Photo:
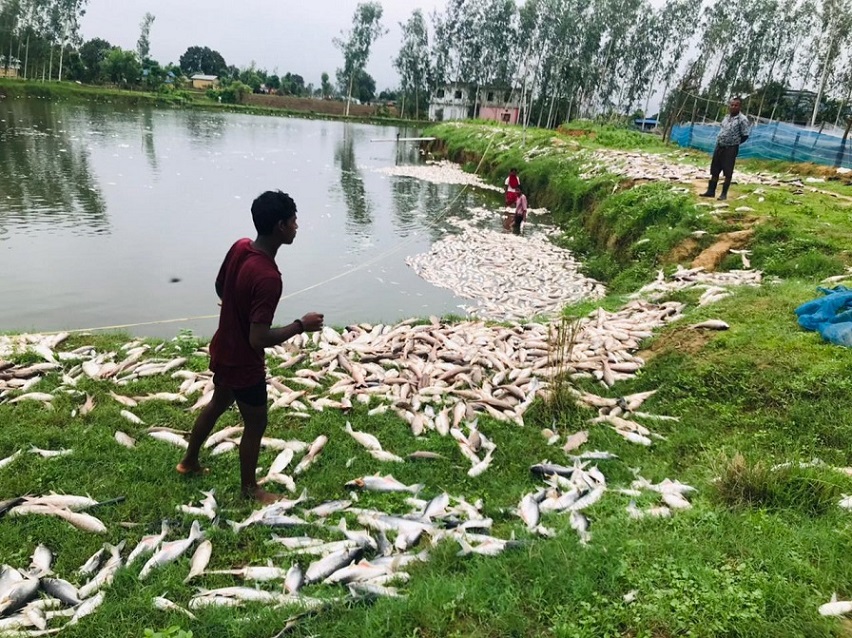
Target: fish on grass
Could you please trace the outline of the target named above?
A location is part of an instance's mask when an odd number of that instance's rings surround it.
[[[197,620],[197,617],[189,611],[171,601],[163,596],[152,598],[152,603],[154,608],[164,611],[178,612],[186,615],[192,620]]]
[[[848,614],[852,611],[852,601],[839,601],[835,592],[829,602],[822,605],[818,608],[819,614],[825,616],[838,616]]]
[[[193,522],[188,538],[166,543],[149,559],[143,567],[139,575],[139,580],[144,580],[150,574],[152,570],[175,561],[189,549],[195,542],[203,537],[203,533],[200,528],[199,522],[197,520]]]
[[[143,537],[131,552],[127,560],[127,566],[130,566],[136,559],[144,554],[153,553],[166,536],[170,530],[167,520],[163,520],[161,524],[161,530],[159,534],[148,535]]]
[[[354,479],[346,483],[345,487],[364,489],[368,491],[385,492],[406,492],[417,495],[423,488],[425,484],[415,484],[408,486],[400,482],[389,474],[383,477],[377,475],[373,476],[366,476]]]
[[[197,548],[191,560],[190,567],[190,572],[183,582],[187,583],[197,576],[203,573],[209,563],[212,553],[213,546],[211,540],[204,540]]]
[[[700,323],[694,324],[689,327],[692,329],[719,330],[719,331],[726,330],[730,328],[729,324],[721,320],[707,320]]]

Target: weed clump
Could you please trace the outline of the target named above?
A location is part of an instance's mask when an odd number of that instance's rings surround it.
[[[739,452],[731,459],[724,459],[715,486],[715,498],[719,503],[732,509],[759,508],[770,510],[793,510],[811,516],[823,515],[836,504],[840,494],[840,486],[829,481],[815,468],[802,468],[793,465],[773,468],[762,462],[749,463]]]

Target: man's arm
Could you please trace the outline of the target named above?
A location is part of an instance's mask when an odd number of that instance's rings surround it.
[[[308,313],[303,317],[283,327],[273,328],[269,324],[251,323],[249,337],[250,345],[255,349],[261,349],[275,346],[282,343],[303,332],[313,332],[322,328],[324,318],[322,314],[316,313]]]

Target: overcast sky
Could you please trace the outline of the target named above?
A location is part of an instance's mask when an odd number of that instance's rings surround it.
[[[220,52],[228,64],[244,68],[254,60],[258,67],[282,75],[287,72],[301,74],[306,82],[319,86],[322,72],[328,72],[334,81],[335,70],[342,65],[342,56],[332,43],[332,39],[351,27],[357,0],[89,0],[86,13],[81,23],[81,34],[86,39],[99,37],[125,49],[135,49],[140,32],[139,25],[147,11],[156,17],[151,32],[151,56],[163,64],[174,62],[192,45],[207,46]],[[390,61],[398,53],[401,37],[399,23],[405,21],[415,8],[421,8],[427,17],[435,9],[444,7],[447,0],[384,0],[384,26],[390,30],[373,47],[367,70],[376,80],[378,90],[395,87],[399,81]]]

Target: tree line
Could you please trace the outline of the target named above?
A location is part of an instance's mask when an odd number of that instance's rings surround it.
[[[382,96],[395,99],[406,116],[423,117],[432,93],[449,82],[463,82],[475,87],[506,87],[523,107],[525,122],[548,127],[579,117],[649,116],[651,103],[659,104],[660,121],[718,119],[731,95],[743,95],[743,111],[751,116],[812,124],[841,122],[852,116],[852,0],[745,0],[735,4],[698,0],[668,0],[658,7],[645,0],[451,0],[427,17],[419,8],[400,24],[402,36],[393,64],[399,75],[399,88]],[[360,2],[353,15],[351,28],[333,40],[343,59],[334,81],[324,72],[317,87],[292,72],[280,76],[252,66],[241,69],[227,64],[220,53],[203,46],[190,46],[177,65],[162,66],[149,57],[149,34],[155,17],[147,13],[141,24],[137,51],[123,51],[98,38],[81,43],[78,30],[87,0],[0,0],[0,67],[16,59],[27,77],[158,86],[174,75],[201,72],[220,76],[226,84],[239,82],[246,90],[272,90],[290,95],[339,96],[369,101],[375,96],[375,82],[366,69],[373,43],[387,34],[380,1]]]

